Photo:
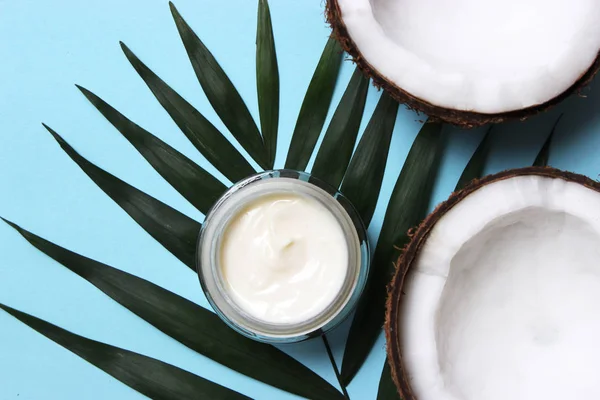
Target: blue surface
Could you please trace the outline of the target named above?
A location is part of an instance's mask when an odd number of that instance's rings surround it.
[[[220,128],[225,129],[210,107],[197,82],[175,28],[166,1],[146,0],[58,1],[0,0],[0,200],[0,214],[63,246],[142,277],[206,306],[195,275],[149,236],[82,173],[39,124],[43,121],[55,129],[86,157],[116,175],[198,220],[203,216],[158,176],[136,151],[91,106],[72,84],[78,83],[97,93],[127,116],[214,172],[170,120],[124,57],[117,43],[122,39],[145,62]],[[34,249],[9,227],[0,223],[0,301],[85,336],[164,360],[258,399],[287,399],[293,396],[244,377],[197,354],[149,326],[78,277]],[[4,313],[0,312],[0,399],[135,399],[144,397]],[[506,124],[496,129],[488,172],[531,164],[558,114],[565,111],[552,148],[551,165],[596,177],[600,171],[600,96],[599,90],[590,90],[585,98],[573,98],[546,114],[527,121]],[[282,166],[300,104],[329,32],[324,22],[322,0],[270,0],[281,76],[281,119],[277,166]],[[248,0],[177,0],[176,6],[219,60],[257,119],[254,66],[256,2]],[[370,234],[376,238],[393,184],[420,125],[418,116],[406,110],[399,112],[383,189]],[[463,132],[449,128],[446,133],[448,141],[436,189],[434,204],[448,197],[483,131]],[[352,399],[374,399],[384,358],[384,342],[382,336],[368,360],[349,388]],[[337,386],[320,340],[284,348]],[[330,336],[336,356],[340,362],[348,323]],[[348,61],[343,68],[333,103],[338,101],[354,67]],[[371,87],[366,109],[370,116],[380,93]]]

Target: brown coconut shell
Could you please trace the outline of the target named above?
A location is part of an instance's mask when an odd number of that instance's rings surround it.
[[[534,115],[544,111],[561,102],[569,96],[579,91],[589,84],[600,68],[600,52],[588,70],[567,90],[545,103],[514,111],[494,114],[486,114],[469,111],[464,111],[441,107],[414,96],[401,88],[377,71],[362,54],[350,36],[342,17],[338,0],[326,0],[326,18],[332,29],[333,35],[363,73],[372,79],[374,85],[387,91],[394,99],[412,109],[427,114],[430,118],[452,124],[464,128],[471,128],[480,126],[490,123],[498,123],[508,120],[524,120]]]
[[[462,190],[454,193],[444,202],[439,205],[417,228],[396,264],[396,271],[388,287],[388,296],[386,306],[385,330],[387,346],[387,359],[390,366],[392,378],[402,399],[407,400],[418,400],[411,388],[407,371],[402,362],[402,351],[399,334],[401,330],[400,321],[400,306],[403,299],[403,287],[405,276],[415,261],[431,230],[446,213],[467,196],[488,184],[523,175],[534,175],[575,182],[600,193],[600,183],[585,176],[548,167],[528,167],[524,168],[509,170],[494,174],[472,182]]]

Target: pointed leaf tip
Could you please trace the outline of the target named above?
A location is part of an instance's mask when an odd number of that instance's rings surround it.
[[[226,186],[193,161],[151,133],[139,126],[91,91],[81,87],[81,91],[86,98],[136,149],[158,173],[193,205],[199,210],[205,214],[226,190]]]
[[[18,311],[15,309],[4,304],[0,303],[0,309],[4,311],[10,315],[14,317],[18,318],[17,315],[19,315],[19,311]]]
[[[180,17],[179,13],[175,5],[172,1],[169,1],[169,5],[170,11],[171,11],[173,15],[178,15],[176,16]]]
[[[257,126],[244,101],[232,82],[213,55],[186,21],[177,12],[173,12],[175,23],[193,69],[198,80],[208,100],[218,116],[234,137],[255,161],[264,169],[269,169],[269,164],[267,150]]]
[[[123,41],[120,41],[118,42],[121,49],[125,54],[127,57],[128,52],[130,52],[129,48],[128,47]]]
[[[19,227],[14,223],[12,221],[8,220],[3,217],[0,216],[0,219],[7,224],[12,227],[16,229]]]
[[[127,183],[92,163],[75,150],[54,131],[49,128],[50,133],[54,135],[64,151],[81,169],[100,188],[156,240],[191,269],[195,271],[195,257],[197,236],[200,231],[201,224],[184,214]]]
[[[8,225],[16,230],[20,232],[21,230],[21,228],[17,225],[11,221],[6,219],[5,218],[0,216],[0,219]]]
[[[218,129],[209,121],[193,106],[158,76],[131,51],[125,45],[123,50],[130,63],[164,109],[188,139],[206,158],[212,164],[232,182],[236,182],[256,172],[244,157]]]
[[[119,41],[119,44],[123,52],[124,52],[128,59],[129,59],[131,55],[134,55],[132,51],[130,49],[123,41]]]
[[[28,231],[23,228],[19,225],[15,223],[4,218],[0,217],[4,222],[12,228],[18,233],[26,240],[31,243],[32,237],[35,239],[35,235],[33,235]]]
[[[75,84],[76,88],[89,100],[90,100],[90,95],[92,95],[92,92],[86,88],[77,84]]]
[[[560,121],[564,114],[565,113],[561,113],[555,122],[548,136],[539,152],[534,161],[533,166],[543,167],[548,166],[551,145],[557,127]]]
[[[70,147],[62,137],[61,135],[60,135],[50,127],[44,123],[42,123],[42,125],[52,136],[59,144],[61,147],[65,145],[69,146]]]

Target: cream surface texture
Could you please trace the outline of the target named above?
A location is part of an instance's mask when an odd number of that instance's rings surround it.
[[[343,230],[331,212],[317,200],[308,196],[284,193],[261,196],[244,207],[229,223],[225,230],[220,251],[220,263],[227,288],[236,304],[251,316],[265,322],[276,324],[289,324],[300,323],[317,316],[333,302],[343,285],[348,267],[348,247]]]

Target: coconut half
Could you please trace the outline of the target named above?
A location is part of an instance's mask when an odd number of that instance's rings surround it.
[[[524,118],[557,102],[588,82],[599,69],[600,31],[600,0],[327,0],[327,16],[336,37],[362,70],[399,101],[430,115],[455,124],[471,126],[500,121],[512,117]]]
[[[548,168],[533,167],[503,172],[487,177],[454,194],[429,215],[416,231],[398,263],[396,273],[390,285],[385,328],[392,376],[403,400],[529,400],[600,399],[600,214],[600,184],[583,176]]]

